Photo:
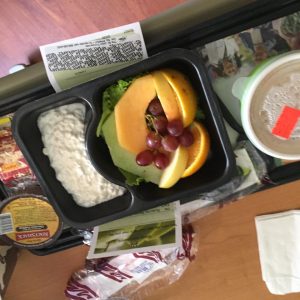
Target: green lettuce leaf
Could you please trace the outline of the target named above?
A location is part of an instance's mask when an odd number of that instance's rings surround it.
[[[119,169],[121,173],[122,173],[126,180],[127,181],[125,181],[127,185],[131,186],[138,185],[143,182],[145,182],[145,179],[136,175],[126,171],[120,168]]]
[[[201,123],[201,121],[205,120],[205,116],[204,111],[199,108],[198,108],[196,112],[195,120],[200,121]]]
[[[136,77],[131,77],[126,79],[120,80],[115,84],[108,87],[104,90],[102,97],[102,113],[96,132],[97,137],[103,136],[102,127],[105,122],[114,110],[114,108],[120,99],[126,91],[133,81],[136,78],[142,75],[142,74]],[[126,184],[131,186],[138,185],[146,180],[143,178],[119,168],[120,172],[122,173],[126,180]]]

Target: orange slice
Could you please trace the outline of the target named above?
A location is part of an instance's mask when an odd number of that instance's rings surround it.
[[[161,188],[169,188],[176,184],[177,182],[182,176],[186,168],[188,160],[188,150],[182,146],[179,146],[172,154],[172,156],[170,160],[170,163],[165,170],[164,170],[160,179],[159,186]]]
[[[158,72],[161,72],[168,82],[173,90],[177,98],[178,104],[179,109],[180,109],[184,126],[185,127],[189,126],[193,121],[195,117],[197,109],[197,94],[187,77],[182,73],[176,70],[172,69],[163,69]]]
[[[194,136],[194,142],[191,146],[187,148],[189,157],[188,158],[187,166],[182,176],[182,178],[190,176],[196,172],[202,167],[206,160],[209,152],[210,146],[210,139],[208,134],[207,131],[203,125],[195,121],[194,121],[191,126],[191,130]]]
[[[164,76],[161,71],[154,71],[150,73],[153,77],[156,92],[164,111],[168,120],[169,121],[177,119],[182,119],[181,114],[181,112],[178,106],[177,96],[165,77]]]

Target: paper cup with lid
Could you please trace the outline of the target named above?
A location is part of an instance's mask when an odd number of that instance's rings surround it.
[[[296,160],[300,159],[300,51],[292,51],[269,59],[255,68],[249,77],[240,78],[234,83],[232,91],[235,96],[241,100],[241,118],[243,127],[248,138],[259,150],[273,157],[289,160]]]

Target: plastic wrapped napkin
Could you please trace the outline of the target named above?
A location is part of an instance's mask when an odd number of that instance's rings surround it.
[[[259,216],[255,218],[258,241],[258,246],[262,273],[262,277],[271,293],[274,294],[281,295],[289,293],[300,292],[300,211],[296,210],[292,210],[281,213]]]

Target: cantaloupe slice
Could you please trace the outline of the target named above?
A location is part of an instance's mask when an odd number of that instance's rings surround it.
[[[148,131],[145,119],[145,114],[149,104],[156,96],[156,92],[152,74],[135,79],[114,108],[115,114],[117,135],[120,146],[132,153],[137,154],[146,149],[146,138]]]
[[[179,108],[178,106],[178,102],[176,98],[177,97],[175,93],[171,87],[169,83],[161,71],[153,71],[151,73],[153,77],[154,82],[157,95],[158,99],[159,99],[165,113],[168,120],[169,121],[176,119],[182,119],[181,113]]]
[[[155,167],[154,164],[147,166],[142,167],[137,164],[135,159],[136,155],[132,153],[128,152],[128,151],[121,147],[118,141],[116,129],[115,115],[113,112],[108,118],[103,125],[103,133],[105,140],[110,152],[114,165],[126,171],[136,175],[142,177],[147,181],[152,182],[158,185],[162,172],[162,171]]]
[[[164,76],[167,80],[177,96],[178,105],[181,111],[182,118],[184,126],[185,127],[189,126],[193,121],[195,117],[197,108],[197,97],[196,92],[186,77],[180,72],[176,70],[172,69],[162,69],[161,71]]]

